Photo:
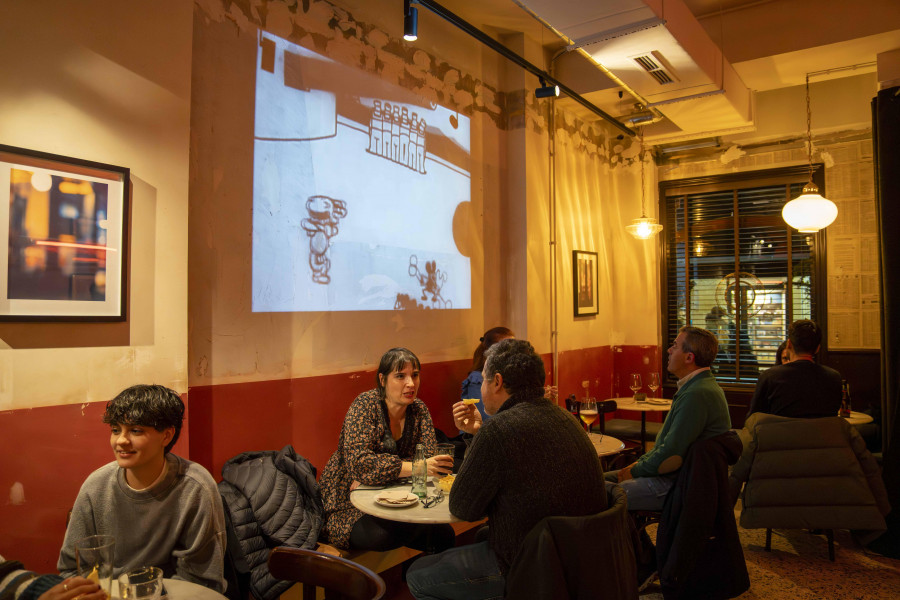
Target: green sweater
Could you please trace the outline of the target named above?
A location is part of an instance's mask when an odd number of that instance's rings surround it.
[[[699,439],[707,439],[726,432],[732,428],[727,403],[723,392],[710,371],[704,371],[694,376],[677,391],[673,398],[672,407],[657,437],[655,446],[640,458],[631,470],[632,477],[647,477],[659,475],[659,467],[664,460],[673,456],[680,456],[683,460],[691,443]]]

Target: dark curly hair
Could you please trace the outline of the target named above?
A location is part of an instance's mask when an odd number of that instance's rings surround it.
[[[135,425],[151,427],[161,432],[170,427],[174,427],[175,431],[172,441],[165,447],[165,453],[169,452],[179,438],[185,411],[184,404],[177,392],[160,385],[135,385],[124,390],[107,403],[103,418],[104,424]]]
[[[491,346],[485,353],[485,362],[484,371],[485,379],[491,378],[499,372],[502,377],[504,387],[509,394],[527,398],[543,398],[546,375],[543,361],[529,342],[525,340],[505,339]]]

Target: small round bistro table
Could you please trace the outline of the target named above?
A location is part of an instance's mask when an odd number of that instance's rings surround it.
[[[622,451],[625,446],[624,442],[612,436],[603,434],[593,433],[588,433],[589,437],[596,450],[599,457],[604,457],[616,454]]]
[[[447,524],[462,521],[449,512],[449,493],[444,493],[444,500],[428,508],[424,507],[420,501],[410,506],[390,507],[383,506],[375,502],[375,498],[380,494],[386,491],[410,491],[411,487],[410,483],[405,483],[382,487],[361,485],[350,493],[350,500],[354,507],[367,514],[384,519],[408,523],[427,524]],[[427,496],[434,496],[437,492],[434,481],[430,477],[427,487]]]
[[[851,411],[850,416],[844,418],[849,424],[854,425],[861,425],[869,423],[874,421],[872,416],[865,413],[855,411]]]
[[[641,414],[641,452],[646,452],[646,416],[647,412],[667,412],[671,409],[672,401],[664,398],[647,398],[646,401],[639,402],[635,401],[633,397],[620,397],[607,399],[617,403],[617,410],[639,411]]]

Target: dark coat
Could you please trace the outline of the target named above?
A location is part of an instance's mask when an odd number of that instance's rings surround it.
[[[304,458],[296,454],[289,444],[280,451],[245,452],[227,461],[222,470],[223,481],[218,484],[226,512],[230,518],[237,539],[251,572],[251,591],[256,600],[274,600],[291,586],[292,582],[277,580],[268,573],[267,560],[271,548],[282,546],[315,550],[323,521],[324,512],[315,477],[315,468]],[[237,549],[229,548],[229,554]]]
[[[701,598],[708,600],[734,598],[750,588],[750,582],[738,534],[728,487],[728,465],[736,462],[741,455],[742,445],[736,433],[730,431],[709,439],[696,441],[691,445],[676,482],[666,499],[657,534],[657,562],[664,599]]]
[[[609,508],[595,515],[579,517],[546,517],[539,522],[526,537],[518,554],[506,578],[506,598],[536,600],[575,599],[634,600],[638,599],[636,568],[625,493],[622,487],[610,485],[607,494]]]

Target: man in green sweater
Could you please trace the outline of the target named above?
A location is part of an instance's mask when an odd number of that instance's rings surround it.
[[[111,535],[116,538],[114,577],[126,571],[143,566],[155,566],[162,569],[165,577],[187,580],[223,593],[226,586],[224,574],[225,530],[223,505],[214,480],[202,466],[169,453],[179,436],[184,415],[184,405],[177,393],[160,385],[137,385],[125,390],[107,404],[103,419],[110,427],[110,443],[116,460],[93,472],[84,483],[75,501],[57,567],[64,578],[76,575],[75,543],[81,538],[92,535]]]
[[[710,371],[710,366],[717,355],[718,343],[716,338],[709,330],[687,326],[681,328],[678,335],[668,350],[668,371],[679,378],[671,409],[657,437],[655,446],[634,463],[618,471],[607,473],[607,479],[619,482],[626,491],[629,510],[662,510],[666,496],[672,487],[690,445],[696,440],[707,439],[726,432],[732,427],[724,393]]]

